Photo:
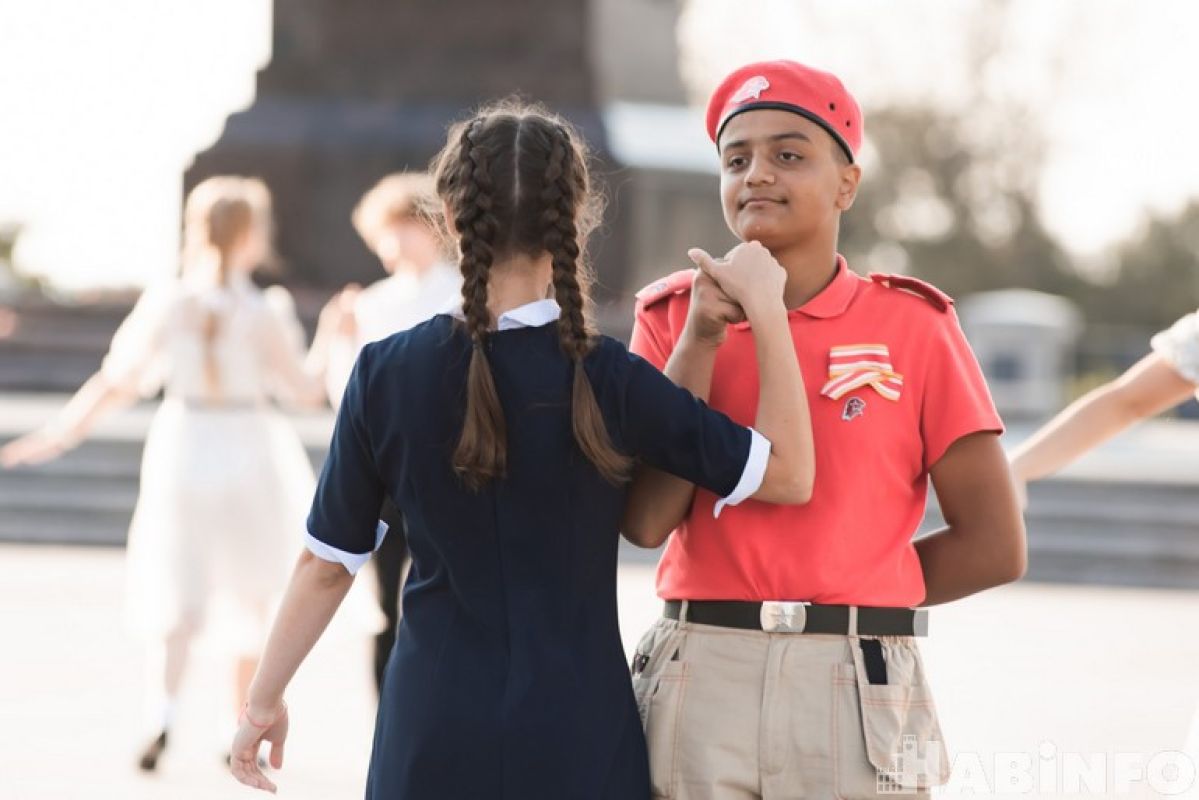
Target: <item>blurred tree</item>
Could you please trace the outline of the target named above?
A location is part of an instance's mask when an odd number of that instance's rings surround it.
[[[852,262],[873,270],[906,272],[927,279],[954,296],[1001,288],[1024,287],[1074,297],[1081,295],[1087,283],[1075,271],[1068,256],[1040,222],[1033,186],[1040,169],[1039,147],[1026,143],[1017,157],[1006,137],[970,137],[970,122],[948,110],[928,107],[900,107],[877,112],[870,117],[870,141],[874,156],[854,210],[843,219],[842,248]]]
[[[855,209],[843,219],[842,248],[852,262],[872,270],[906,272],[929,280],[953,296],[1003,288],[1022,287],[1078,298],[1088,286],[1062,247],[1044,227],[1039,216],[1037,190],[1047,148],[1033,99],[1006,87],[1002,79],[1012,5],[1004,0],[980,1],[964,35],[969,36],[971,60],[961,65],[965,95],[961,102],[908,103],[870,112],[867,124],[869,147],[867,172]],[[1050,62],[1041,89],[1051,95],[1061,66]]]
[[[1199,200],[1194,200],[1174,216],[1151,215],[1138,234],[1118,247],[1115,254],[1116,270],[1110,282],[1091,286],[1082,299],[1088,318],[1112,324],[1160,328],[1199,306]]]

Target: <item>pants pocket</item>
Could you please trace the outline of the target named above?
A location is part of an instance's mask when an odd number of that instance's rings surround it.
[[[948,757],[931,692],[925,680],[921,662],[914,644],[888,639],[884,645],[887,663],[887,684],[870,683],[858,639],[850,639],[853,663],[835,665],[833,734],[834,766],[837,797],[847,800],[899,795],[916,796],[946,782],[949,777]]]
[[[678,772],[678,746],[683,706],[687,683],[687,663],[680,661],[669,661],[664,664],[651,681],[652,685],[644,702],[643,718],[649,754],[650,771],[653,796],[665,800],[674,797]]]
[[[631,679],[638,710],[644,728],[647,722],[648,704],[653,692],[657,687],[657,677],[664,664],[672,659],[681,642],[681,632],[675,627],[658,622],[643,635],[636,648],[631,662]]]

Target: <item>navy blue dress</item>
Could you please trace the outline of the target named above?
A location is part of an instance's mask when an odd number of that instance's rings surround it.
[[[381,696],[366,794],[371,800],[546,799],[639,800],[650,795],[646,747],[619,636],[616,591],[617,545],[626,489],[608,484],[575,445],[571,424],[572,365],[559,348],[555,324],[494,333],[486,345],[508,430],[508,475],[476,494],[464,488],[449,462],[461,429],[470,340],[451,317],[443,315],[363,349],[347,388],[308,522],[311,536],[346,553],[363,554],[374,550],[378,510],[386,495],[403,511],[413,563],[403,597],[403,619]],[[615,340],[603,336],[584,364],[615,447],[727,497],[737,486],[750,453],[751,432],[704,405]]]

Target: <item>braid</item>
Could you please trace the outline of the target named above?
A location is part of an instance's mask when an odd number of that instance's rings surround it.
[[[542,203],[543,246],[552,258],[554,291],[561,313],[557,324],[562,351],[573,360],[572,423],[574,436],[581,450],[607,480],[617,484],[627,479],[631,466],[631,460],[613,447],[584,365],[584,358],[592,349],[594,341],[586,321],[584,296],[579,280],[580,249],[575,217],[581,194],[586,192],[585,174],[567,130],[560,125],[553,125],[544,184],[540,199]]]
[[[471,490],[477,490],[490,480],[504,475],[506,470],[506,426],[485,347],[491,321],[487,303],[489,274],[494,258],[494,242],[497,226],[493,211],[493,186],[484,149],[476,145],[474,139],[482,120],[475,120],[463,130],[460,140],[462,178],[460,202],[456,204],[455,224],[460,236],[463,307],[467,328],[473,344],[467,377],[466,408],[463,430],[452,461],[455,470]]]
[[[562,310],[558,323],[559,335],[563,351],[576,360],[589,353],[591,343],[585,320],[582,295],[578,282],[577,267],[580,251],[574,219],[575,192],[567,172],[567,158],[571,153],[568,135],[564,129],[556,126],[549,154],[544,188],[541,194],[544,250],[551,255],[556,299]]]

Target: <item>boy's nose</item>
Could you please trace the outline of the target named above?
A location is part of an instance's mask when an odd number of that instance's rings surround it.
[[[770,184],[774,182],[774,175],[767,162],[760,159],[754,159],[746,172],[746,176],[745,180],[748,185],[757,185]]]

